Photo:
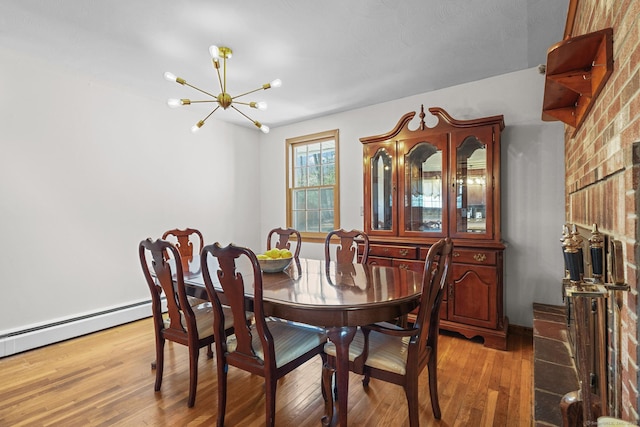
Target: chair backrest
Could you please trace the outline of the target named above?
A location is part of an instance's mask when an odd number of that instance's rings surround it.
[[[300,233],[296,229],[290,228],[285,229],[283,228],[274,228],[268,233],[267,240],[267,251],[274,247],[278,249],[286,249],[291,250],[291,237],[295,236],[296,241],[295,246],[293,253],[293,258],[298,260],[302,241]],[[278,240],[275,241],[275,245],[273,245],[273,240],[274,236],[278,236]]]
[[[152,309],[155,325],[158,331],[164,329],[164,336],[171,340],[185,343],[190,334],[194,334],[192,338],[197,339],[196,319],[187,297],[180,254],[176,247],[168,241],[159,239],[155,241],[149,238],[140,242],[139,247],[139,256],[142,269],[151,293],[152,301]],[[161,297],[164,292],[166,298],[167,308],[170,321],[168,325],[164,323],[162,316]],[[186,331],[183,325],[183,320],[187,327]],[[155,279],[151,273],[152,269],[155,274]]]
[[[413,340],[411,344],[416,344],[418,350],[425,349],[428,345],[432,347],[436,345],[438,333],[440,315],[439,311],[446,287],[450,280],[452,264],[453,242],[449,237],[440,240],[431,246],[426,257],[423,275],[423,288],[418,313],[414,323],[414,327],[420,330],[417,340]]]
[[[234,320],[234,328],[237,346],[234,351],[226,354],[226,358],[231,364],[253,372],[264,371],[266,365],[275,369],[275,354],[273,338],[266,324],[263,306],[262,272],[255,253],[249,249],[231,244],[225,247],[216,242],[203,248],[201,255],[201,265],[206,289],[214,309],[214,331],[215,341],[219,343],[225,343],[224,328],[219,325],[224,325],[224,316],[221,299],[215,290],[209,267],[208,259],[210,255],[216,258],[218,263],[217,278],[224,295],[226,305],[230,306]],[[253,278],[247,277],[253,280],[253,311],[245,297],[245,284],[243,275],[237,271],[237,263],[248,260],[251,267]],[[261,342],[264,356],[264,363],[257,355],[252,343],[251,327],[246,323],[246,314],[249,310],[254,312],[254,323]],[[227,351],[226,343],[222,348]]]
[[[188,265],[193,259],[194,254],[199,254],[204,245],[204,241],[202,233],[199,230],[190,228],[186,228],[184,229],[174,229],[166,231],[162,236],[162,240],[168,240],[173,242],[180,253],[183,264],[183,269],[188,270],[189,269]]]
[[[338,229],[328,233],[325,240],[325,260],[327,264],[332,260],[339,264],[346,263],[352,263],[357,262],[357,240],[361,240],[364,248],[360,263],[365,264],[367,263],[369,248],[369,240],[367,234],[358,230],[347,231],[343,229]],[[335,259],[331,259],[331,253],[330,248],[331,240],[334,236],[339,237],[340,241],[336,249],[336,255]]]

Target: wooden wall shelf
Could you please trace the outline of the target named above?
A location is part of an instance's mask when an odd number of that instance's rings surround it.
[[[599,31],[571,38],[555,44],[548,49],[546,71],[546,77],[542,113],[542,121],[555,121],[559,120],[575,128],[574,134],[578,130],[583,121],[613,70],[613,32],[612,27]]]

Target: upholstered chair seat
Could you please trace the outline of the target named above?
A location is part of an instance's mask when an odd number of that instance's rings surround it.
[[[213,308],[211,302],[200,300],[204,302],[191,307],[195,316],[197,333],[200,339],[213,335]],[[228,307],[223,307],[225,314],[225,318],[224,329],[226,330],[233,327],[233,317],[231,311]],[[187,328],[187,323],[184,315],[181,311],[181,323],[184,328]],[[167,316],[164,320],[165,328],[168,328],[170,324],[170,320]],[[251,319],[252,315],[251,313],[247,313],[247,318]]]
[[[402,375],[406,375],[408,348],[410,337],[399,337],[386,335],[375,331],[371,331],[369,337],[369,354],[364,365],[385,371],[392,372]],[[365,341],[363,332],[358,329],[349,349],[349,359],[352,363],[357,357],[363,353]],[[325,344],[325,351],[329,356],[336,357],[336,352],[335,345],[330,341]],[[403,330],[396,325],[389,323],[382,323],[378,325],[391,329]]]
[[[282,367],[293,360],[303,354],[313,350],[326,341],[326,336],[316,328],[307,327],[290,322],[274,321],[267,318],[266,321],[269,330],[273,336],[276,368]],[[264,360],[264,356],[262,344],[256,329],[256,325],[252,325],[251,329],[252,341],[252,346],[258,358]],[[236,350],[235,334],[227,338],[227,350],[231,353]]]

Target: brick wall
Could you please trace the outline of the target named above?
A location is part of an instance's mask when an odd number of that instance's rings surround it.
[[[588,227],[597,222],[600,230],[623,242],[625,257],[625,278],[632,290],[625,293],[622,311],[622,419],[639,422],[639,405],[638,378],[639,374],[638,341],[638,263],[640,255],[638,212],[640,208],[640,0],[571,0],[576,6],[571,36],[581,35],[609,27],[613,27],[613,72],[578,132],[573,136],[574,129],[566,126],[565,137],[566,197],[566,221]]]

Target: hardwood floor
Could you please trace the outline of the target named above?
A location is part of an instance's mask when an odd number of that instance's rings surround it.
[[[199,377],[195,408],[187,408],[188,374],[187,347],[167,343],[162,391],[156,393],[153,389],[155,374],[150,365],[154,357],[153,327],[150,318],[57,344],[0,359],[0,426],[186,426],[215,425],[217,409],[215,360],[208,359],[203,349],[199,359]],[[530,331],[520,330],[510,335],[508,351],[487,349],[479,342],[448,334],[441,334],[438,367],[439,392],[442,415],[441,421],[433,419],[428,394],[427,369],[421,374],[420,383],[425,393],[420,406],[420,426],[532,426],[532,338]],[[316,358],[281,380],[277,390],[277,426],[319,426],[324,408],[320,388],[320,359]],[[351,373],[349,389],[349,424],[353,426],[408,426],[405,397],[401,387],[372,379],[368,390],[363,389],[359,377]],[[264,426],[263,379],[230,367],[226,426]]]

